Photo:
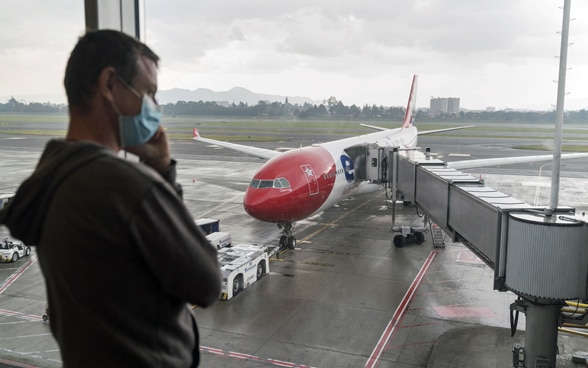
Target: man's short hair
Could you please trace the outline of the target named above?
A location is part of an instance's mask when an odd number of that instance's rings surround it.
[[[72,51],[66,67],[64,84],[70,108],[75,107],[83,111],[89,107],[88,99],[93,95],[97,84],[98,76],[105,67],[114,67],[121,78],[130,84],[137,73],[137,62],[140,55],[148,56],[157,65],[159,58],[150,48],[138,40],[122,32],[111,30],[97,30],[99,31],[88,32],[81,37]]]

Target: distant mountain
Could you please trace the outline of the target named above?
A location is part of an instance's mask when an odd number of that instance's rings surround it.
[[[316,104],[318,102],[306,97],[294,96],[284,96],[256,93],[241,87],[235,87],[229,90],[217,92],[206,88],[199,88],[195,90],[191,90],[178,88],[174,88],[169,90],[158,90],[157,95],[159,104],[175,103],[179,101],[196,101],[214,102],[231,104],[233,103],[238,104],[241,102],[251,105],[257,105],[259,101],[276,102],[284,102],[287,97],[290,104],[302,104],[307,103]]]

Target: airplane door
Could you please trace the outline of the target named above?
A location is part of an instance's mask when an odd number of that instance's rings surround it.
[[[309,186],[309,195],[315,195],[319,193],[319,186],[318,181],[312,168],[309,164],[305,164],[300,166],[300,167],[304,174],[306,179]]]

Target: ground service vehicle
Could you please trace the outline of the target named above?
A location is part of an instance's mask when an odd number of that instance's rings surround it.
[[[262,245],[246,244],[238,244],[231,247],[223,248],[218,250],[218,258],[223,278],[222,282],[220,300],[228,300],[235,296],[269,272],[269,252],[267,247]]]
[[[208,218],[204,218],[200,219],[196,219],[195,222],[201,229],[203,231],[210,243],[218,249],[231,246],[232,242],[230,233],[220,231],[220,220],[216,219]]]
[[[0,194],[0,209],[1,209],[7,205],[12,199],[14,195],[12,194]]]
[[[12,241],[6,238],[0,241],[0,261],[5,262],[15,262],[21,257],[25,256],[29,256],[31,252],[31,247],[25,245],[19,241]]]
[[[219,232],[220,230],[220,221],[219,219],[207,218],[203,218],[199,219],[195,219],[195,222],[197,226],[199,226],[206,236],[207,235],[208,235],[215,232]]]
[[[216,249],[220,249],[226,247],[230,247],[232,243],[231,237],[230,233],[224,232],[216,232],[206,235],[206,237],[209,241]]]

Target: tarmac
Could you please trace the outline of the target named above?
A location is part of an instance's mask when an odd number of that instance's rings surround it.
[[[485,368],[513,367],[513,339],[510,329],[484,326],[469,326],[471,327],[457,328],[445,333],[438,339],[433,348],[427,366],[429,368],[470,367]],[[558,337],[558,346],[559,352],[556,363],[556,367],[585,367],[587,363],[577,363],[572,360],[572,355],[579,356],[588,350],[587,342],[585,337],[572,336],[560,333]],[[524,332],[519,331],[515,336],[514,340],[519,342],[520,346],[524,346]]]
[[[391,245],[390,209],[382,193],[348,199],[321,214],[296,224],[297,248],[271,260],[269,274],[229,302],[217,302],[212,308],[194,310],[201,335],[201,367],[325,367],[458,368],[513,367],[513,345],[524,346],[525,318],[520,314],[515,335],[511,336],[509,305],[516,299],[515,293],[493,291],[493,271],[462,244],[446,239],[444,248],[434,248],[428,234],[424,244],[397,248]],[[277,227],[251,219],[242,210],[242,194],[251,176],[260,165],[260,160],[240,157],[193,142],[171,142],[179,164],[178,179],[184,187],[185,201],[195,218],[214,217],[221,219],[221,230],[230,232],[236,242],[277,243]],[[41,317],[45,302],[44,285],[35,254],[29,259],[21,259],[15,264],[0,264],[0,367],[62,367],[58,347]],[[0,193],[12,192],[34,167],[41,147],[3,137],[0,141],[0,172],[10,174],[0,176]],[[486,185],[531,203],[545,203],[550,191],[536,175],[509,175],[483,172]],[[588,179],[580,172],[574,177],[562,178],[560,201],[581,211],[588,210]],[[587,338],[566,333],[559,333],[557,367],[586,367],[585,363],[572,362],[572,354],[588,351]],[[420,221],[413,209],[398,209],[396,221],[403,224]],[[531,166],[523,166],[518,172],[525,172]],[[7,234],[0,228],[0,236]]]

